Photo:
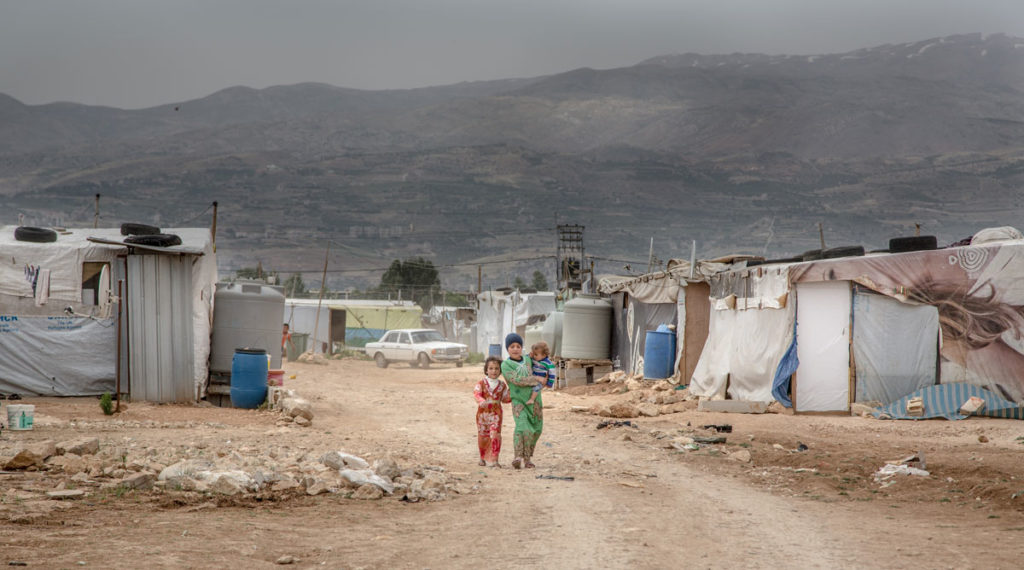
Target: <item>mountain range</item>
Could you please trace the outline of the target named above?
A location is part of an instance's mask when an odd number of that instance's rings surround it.
[[[478,263],[492,286],[540,268],[553,277],[556,223],[584,224],[584,243],[601,273],[646,271],[652,249],[656,258],[687,257],[694,239],[700,258],[737,252],[784,256],[820,246],[819,222],[828,246],[861,244],[870,249],[886,248],[888,238],[915,232],[915,223],[947,244],[989,225],[1019,225],[1024,177],[1024,38],[973,34],[814,56],[748,54],[659,56],[618,70],[579,69],[549,76],[388,91],[364,91],[311,83],[265,88],[231,87],[199,99],[135,110],[62,103],[29,106],[0,93],[0,193],[9,206],[0,219],[32,225],[92,226],[95,194],[101,194],[101,225],[131,221],[168,226],[209,224],[209,204],[218,200],[218,253],[222,273],[261,262],[265,268],[319,275],[326,245],[331,242],[331,286],[363,286],[376,280],[392,259],[423,255],[442,267],[451,287],[474,285]]]

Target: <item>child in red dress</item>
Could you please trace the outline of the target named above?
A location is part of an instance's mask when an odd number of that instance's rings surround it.
[[[474,388],[474,396],[478,403],[476,418],[480,458],[479,466],[501,467],[498,461],[501,445],[501,432],[503,413],[502,404],[511,402],[508,386],[500,377],[501,373],[501,359],[495,356],[487,357],[484,366],[485,378],[481,379]]]

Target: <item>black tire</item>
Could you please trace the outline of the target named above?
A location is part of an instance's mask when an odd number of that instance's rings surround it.
[[[417,365],[421,368],[425,369],[429,368],[430,360],[429,356],[425,353],[420,353],[417,358]]]
[[[799,256],[802,261],[809,261],[818,260],[822,259],[822,249],[817,249],[815,250],[810,250],[805,252]]]
[[[161,228],[149,225],[137,223],[122,223],[120,229],[121,235],[156,235],[161,233]]]
[[[174,234],[156,234],[154,235],[137,235],[129,236],[124,239],[124,243],[129,244],[143,245],[159,247],[165,247],[179,245],[182,243],[180,237]]]
[[[854,256],[862,256],[865,254],[865,250],[863,246],[844,246],[840,247],[830,248],[822,250],[822,259],[831,259]]]
[[[928,250],[933,250],[937,249],[937,238],[934,236],[911,236],[894,238],[889,240],[889,250],[893,253]]]
[[[388,362],[382,353],[376,353],[374,357],[375,363],[378,368],[387,368]]]
[[[455,365],[459,368],[463,367],[464,363],[461,361],[457,361]]]
[[[770,264],[789,263],[802,262],[803,260],[802,256],[796,256],[794,257],[771,259],[765,260],[763,264]]]
[[[18,226],[14,232],[14,236],[17,241],[33,242],[38,243],[47,243],[57,241],[57,233],[53,230],[46,228],[23,226]]]

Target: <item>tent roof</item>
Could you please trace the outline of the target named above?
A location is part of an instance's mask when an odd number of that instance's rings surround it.
[[[58,235],[56,242],[40,244],[36,242],[27,242],[16,240],[14,236],[17,225],[0,226],[0,248],[8,250],[29,245],[36,246],[57,246],[63,249],[86,249],[100,247],[112,249],[123,249],[129,247],[145,248],[132,244],[123,244],[124,237],[118,228],[66,228],[54,229]],[[188,253],[202,255],[206,245],[212,240],[209,228],[162,228],[163,233],[178,235],[182,241],[182,245],[163,248],[151,248],[164,252]]]

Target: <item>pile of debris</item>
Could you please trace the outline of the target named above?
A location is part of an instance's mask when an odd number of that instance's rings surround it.
[[[665,380],[655,381],[644,381],[641,375],[628,376],[624,371],[616,371],[605,376],[598,380],[599,383],[613,383],[622,384],[617,393],[626,395],[616,402],[609,404],[599,404],[592,407],[574,407],[573,411],[589,413],[603,417],[620,418],[652,417],[696,409],[696,397],[691,395],[685,387],[676,386]]]

